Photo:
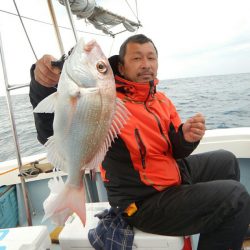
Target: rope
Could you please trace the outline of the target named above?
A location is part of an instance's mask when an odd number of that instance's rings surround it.
[[[7,171],[3,172],[0,173],[0,176],[8,173],[14,171],[18,169],[18,167],[16,167]]]
[[[136,16],[139,23],[139,21],[138,9],[138,5],[137,0],[135,0],[136,10]]]
[[[115,39],[115,37],[113,37],[112,42],[109,53],[109,57],[110,57],[113,47]]]
[[[137,0],[135,0],[136,6],[136,15],[132,8],[130,4],[129,4],[127,0],[125,0],[125,1],[133,14],[139,23],[140,23],[138,17],[138,11],[137,4]]]
[[[53,24],[48,22],[42,21],[37,19],[31,18],[24,16],[21,15],[22,20],[23,19],[26,19],[32,21],[39,22],[37,23],[42,23],[47,25],[51,25],[52,26]],[[103,36],[107,36],[109,35],[95,33],[93,32],[89,32],[81,30],[76,30],[79,32],[89,34]],[[18,16],[17,14],[3,10],[0,9],[0,13],[1,12],[12,15],[17,16]],[[68,30],[71,30],[71,28],[63,26],[57,26],[60,28]]]
[[[22,168],[26,167],[30,165],[34,165],[35,168],[35,164],[39,164],[39,162],[46,159],[46,157],[41,157],[43,158],[40,158],[35,161],[29,162],[21,166],[21,168]],[[4,175],[11,172],[19,169],[18,167],[14,167],[14,168],[8,170],[0,173],[0,177],[2,175]]]

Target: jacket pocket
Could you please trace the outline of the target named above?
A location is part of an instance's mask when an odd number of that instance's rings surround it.
[[[142,167],[145,169],[146,167],[146,160],[145,162],[146,156],[146,148],[144,143],[143,142],[142,138],[141,138],[139,130],[136,127],[135,132],[135,136],[136,140],[139,150],[141,158]]]

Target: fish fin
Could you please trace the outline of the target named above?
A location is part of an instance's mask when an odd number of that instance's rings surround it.
[[[110,147],[111,144],[114,139],[118,137],[116,136],[121,133],[121,130],[124,126],[128,120],[130,115],[131,115],[129,111],[127,109],[122,101],[118,98],[116,98],[116,109],[114,117],[111,125],[109,131],[108,135],[104,144],[105,144],[107,148]]]
[[[79,187],[72,186],[66,183],[66,185],[60,176],[58,176],[50,180],[48,184],[51,191],[49,196],[43,203],[45,214],[42,221],[44,221],[50,218],[58,225],[63,225],[71,214],[75,212],[79,217],[83,224],[85,226],[86,218],[85,195],[84,185],[83,184]]]
[[[67,172],[66,161],[62,154],[59,153],[57,148],[55,142],[54,136],[50,136],[52,137],[49,137],[47,142],[45,144],[48,154],[47,152],[47,157],[50,163],[58,169],[63,170],[61,171]]]
[[[121,132],[121,130],[127,122],[131,114],[130,113],[125,106],[122,100],[118,98],[116,98],[116,108],[114,117],[108,133],[108,135],[104,143],[103,148],[104,148],[103,151],[107,152],[109,147],[110,147],[112,142]]]
[[[52,94],[47,97],[40,102],[33,111],[35,113],[53,113],[55,109],[55,105],[58,93],[56,92]]]
[[[90,162],[85,165],[82,169],[96,169],[103,160],[108,150],[108,149],[111,145],[112,141],[116,138],[119,133],[120,135],[121,130],[124,126],[129,118],[130,114],[130,113],[127,109],[122,101],[118,98],[116,100],[116,109],[114,117],[112,122],[107,136],[102,146]]]

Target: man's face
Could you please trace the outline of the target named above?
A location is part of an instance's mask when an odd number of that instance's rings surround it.
[[[126,49],[126,53],[124,59],[124,64],[119,64],[119,71],[122,76],[126,79],[130,81],[137,82],[147,82],[156,78],[157,74],[158,64],[158,60],[156,51],[152,43],[148,41],[148,43],[141,44],[137,43],[128,43]]]

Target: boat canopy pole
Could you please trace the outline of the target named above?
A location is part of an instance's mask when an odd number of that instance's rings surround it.
[[[51,0],[47,0],[48,6],[52,20],[53,24],[57,39],[61,54],[62,55],[66,54],[65,53],[65,52],[62,40],[58,26],[58,25],[54,9],[53,5]]]
[[[13,0],[13,2],[15,6],[17,13],[21,23],[27,39],[29,43],[33,53],[36,60],[38,60],[37,56],[31,42],[26,29],[21,16],[16,3],[15,0]]]
[[[20,153],[20,149],[18,139],[13,111],[13,106],[12,108],[10,92],[11,88],[9,87],[7,73],[5,61],[4,57],[3,46],[1,36],[1,32],[0,34],[0,51],[2,66],[4,79],[6,92],[7,102],[8,107],[9,115],[11,122],[13,137],[15,145],[17,158],[19,173],[21,173],[22,161]],[[24,203],[26,214],[28,226],[32,226],[32,221],[28,199],[28,194],[24,177],[20,174],[21,183],[21,187],[23,195]]]
[[[76,42],[78,41],[78,38],[75,26],[72,15],[71,9],[69,3],[69,1],[68,0],[64,0],[64,4],[65,4],[69,20],[70,20],[71,25],[72,29]]]

